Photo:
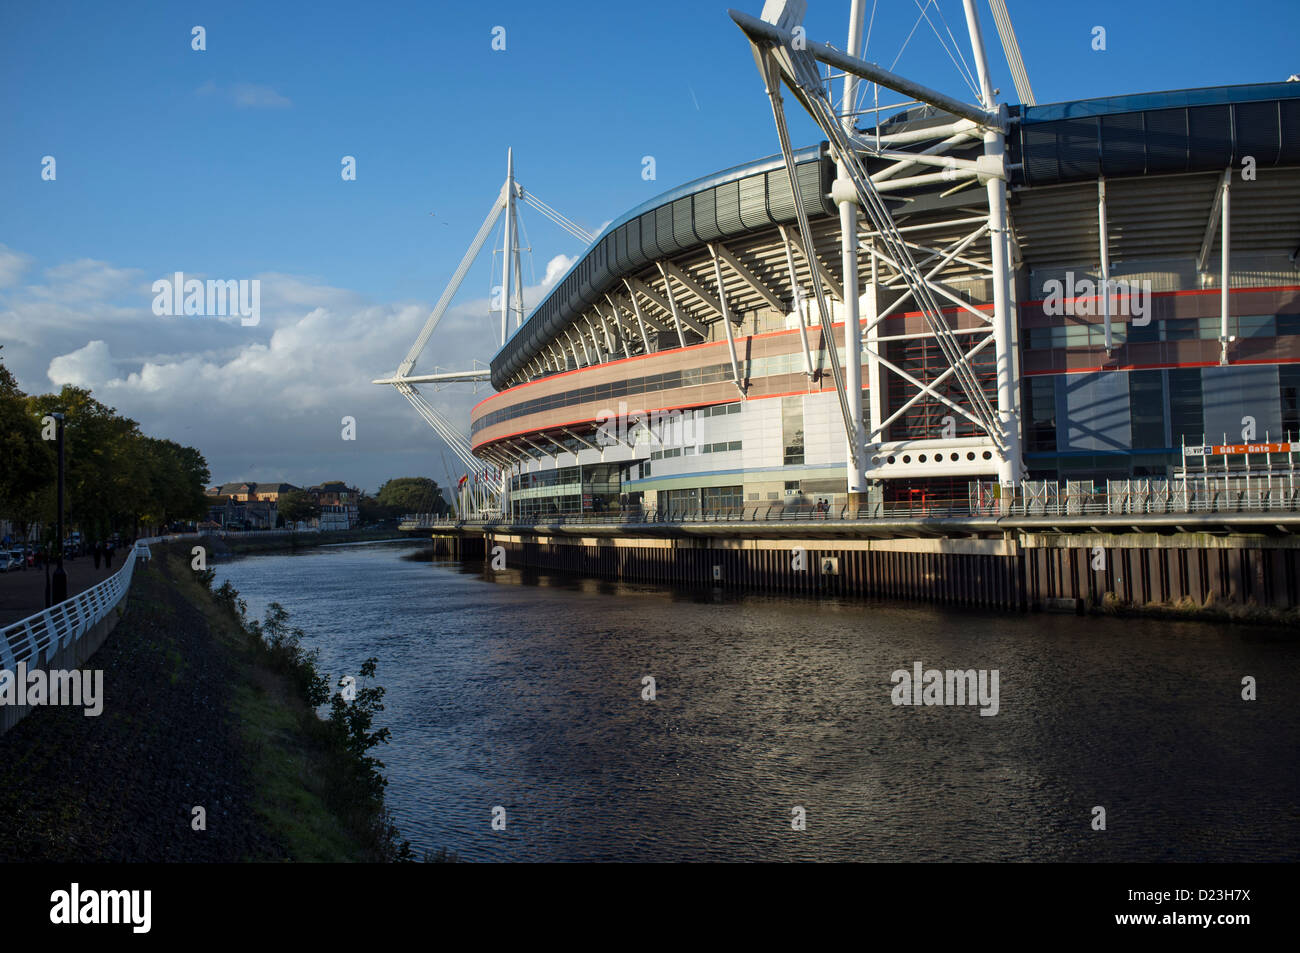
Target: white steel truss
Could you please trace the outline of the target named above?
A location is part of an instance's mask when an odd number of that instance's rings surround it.
[[[802,26],[805,0],[767,0],[761,20],[732,10],[731,15],[749,38],[771,105],[793,195],[800,234],[810,234],[807,214],[798,185],[781,92],[784,85],[825,134],[840,171],[831,198],[840,206],[847,292],[857,302],[856,254],[865,250],[873,268],[864,346],[871,391],[892,374],[913,392],[886,420],[879,420],[880,395],[871,393],[872,425],[863,438],[855,420],[860,397],[848,389],[833,347],[828,350],[850,450],[850,491],[859,473],[881,478],[902,474],[899,455],[880,451],[886,428],[919,400],[935,399],[975,425],[982,434],[979,453],[957,445],[970,438],[936,437],[927,453],[908,453],[907,476],[937,475],[962,465],[996,473],[1005,485],[1017,485],[1023,477],[1018,416],[1018,374],[1004,156],[1005,107],[995,106],[974,0],[965,0],[966,18],[980,86],[978,104],[967,104],[857,58],[852,26],[848,53],[808,40]],[[819,62],[893,90],[951,115],[953,121],[891,135],[862,136],[834,108]],[[973,184],[986,185],[988,215],[977,218],[975,227],[938,248],[904,236],[882,194],[926,186],[946,186],[945,197]],[[926,384],[884,356],[879,334],[880,323],[910,301],[920,313],[948,368]],[[993,290],[993,314],[986,314],[944,284],[945,271],[986,274]],[[990,401],[973,362],[993,344],[996,369],[996,398]],[[825,324],[830,314],[817,268],[810,271],[812,289]],[[976,328],[953,327],[940,301],[951,310],[978,318]],[[863,235],[844,211],[851,204],[864,210],[870,229]],[[858,337],[847,326],[858,323],[854,307],[846,324],[846,359],[851,361]],[[948,153],[969,148],[976,137],[983,139],[983,154],[970,158]],[[962,393],[960,405],[936,387],[950,380]],[[892,302],[877,312],[879,292],[900,292]],[[988,238],[988,259],[972,254],[973,245]],[[1015,40],[1008,21],[1002,30],[1004,45]],[[867,158],[887,165],[870,174]],[[855,101],[846,81],[846,110]]]
[[[500,343],[503,347],[510,333],[510,314],[514,312],[516,329],[523,323],[524,305],[518,233],[517,201],[523,201],[587,246],[594,236],[522,187],[514,178],[513,151],[508,149],[506,179],[483,222],[421,330],[393,375],[371,382],[393,387],[405,398],[466,467],[470,491],[463,497],[475,513],[503,510],[509,469],[523,462],[504,451],[474,456],[468,437],[432,405],[419,391],[416,384],[484,383],[490,381],[490,370],[479,365],[465,371],[441,371],[425,374],[413,374],[416,363],[504,212],[506,223],[502,249],[503,261],[500,313]],[[489,482],[497,484],[489,490]]]

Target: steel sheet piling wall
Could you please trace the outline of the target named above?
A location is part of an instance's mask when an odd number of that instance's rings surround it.
[[[1002,539],[925,538],[808,540],[765,538],[613,535],[596,538],[464,528],[440,532],[432,538],[434,554],[469,561],[479,560],[489,570],[496,546],[504,550],[507,570],[573,572],[605,579],[829,598],[891,599],[1009,611],[1117,606],[1200,608],[1231,606],[1287,610],[1300,603],[1300,537],[1215,537],[1204,535],[1006,533]],[[824,568],[826,557],[837,562]]]

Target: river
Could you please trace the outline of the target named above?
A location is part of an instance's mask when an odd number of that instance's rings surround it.
[[[1202,623],[999,614],[896,603],[733,595],[506,571],[488,576],[477,566],[403,559],[413,546],[397,543],[246,557],[217,565],[259,616],[271,600],[284,604],[335,680],[376,655],[392,743],[374,750],[387,766],[389,807],[417,852],[445,847],[467,860],[632,860],[1171,861],[1300,859],[1300,637],[1293,631]],[[997,713],[983,716],[979,705],[894,705],[892,672],[925,668],[997,672]],[[1245,676],[1256,679],[1258,700],[1241,699]],[[505,830],[492,829],[495,807],[504,808]]]

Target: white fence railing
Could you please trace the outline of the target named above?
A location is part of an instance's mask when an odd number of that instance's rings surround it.
[[[681,507],[638,506],[599,513],[573,513],[515,517],[479,516],[460,518],[430,514],[407,514],[399,520],[399,530],[407,531],[464,525],[617,524],[724,522],[862,521],[1031,517],[1263,513],[1300,514],[1300,488],[1286,476],[1210,482],[1155,479],[1113,480],[1100,489],[1090,482],[1069,482],[1063,487],[1050,481],[1025,481],[1016,493],[1003,498],[992,487],[963,501],[937,499],[905,502],[869,503],[856,507],[840,504],[821,509],[811,504],[764,503],[735,506],[701,507],[698,503]]]
[[[250,539],[300,535],[307,534],[318,534],[323,531],[318,527],[291,530],[287,529],[269,530],[235,530],[223,529],[201,534],[184,534],[193,536],[204,535],[209,535],[221,538],[241,538]],[[173,534],[178,536],[183,534]]]
[[[112,576],[56,605],[0,629],[0,670],[14,671],[19,662],[35,667],[47,664],[54,654],[76,642],[118,605],[129,589],[137,557],[149,555],[148,542],[157,542],[158,538],[137,541],[131,555]]]

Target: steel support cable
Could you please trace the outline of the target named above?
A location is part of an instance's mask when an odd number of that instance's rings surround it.
[[[591,242],[594,237],[580,226],[532,193],[521,188],[520,193],[522,199],[528,204],[573,236],[587,243]]]
[[[520,197],[528,204],[574,237],[589,245],[596,237],[532,193],[520,187]]]
[[[810,54],[801,55],[783,47],[782,51],[791,57],[792,75],[785,78],[792,91],[827,135],[838,157],[843,159],[862,204],[887,250],[903,268],[903,274],[944,356],[956,371],[956,375],[982,424],[1000,448],[1003,440],[989,401],[973,372],[966,364],[965,353],[953,335],[938,304],[916,265],[889,212],[828,103],[819,81],[810,84],[799,75],[809,71]],[[788,148],[788,137],[778,98],[774,102],[774,111],[778,116],[778,133],[783,136],[783,150]]]
[[[978,83],[974,75],[961,52],[961,46],[956,40],[942,12],[942,6],[938,3],[934,3],[934,7],[950,38],[957,56],[960,60],[959,70],[963,75],[975,96],[979,99]],[[931,21],[932,28],[941,44],[947,51],[947,46],[939,35],[937,30]],[[953,65],[957,65],[955,58]]]
[[[876,85],[868,82],[861,82],[856,85],[855,89],[854,102],[848,106],[856,130],[856,117],[861,111],[861,103],[864,98],[867,88]],[[861,50],[857,51],[849,50],[850,54],[865,58],[870,47],[870,41],[874,25],[874,20],[879,0],[873,0],[871,15],[868,24],[866,34]]]
[[[1002,438],[986,395],[968,364],[964,350],[951,331],[919,271],[887,208],[872,185],[826,97],[810,55],[797,56],[792,50],[782,46],[781,52],[789,57],[790,76],[785,79],[796,97],[828,136],[837,152],[844,156],[856,189],[884,242],[898,260],[911,266],[903,271],[926,320],[949,364],[953,369],[981,424],[997,445],[1001,446]],[[802,213],[802,228],[806,229],[806,212],[802,206],[802,197],[793,178],[793,162],[778,86],[770,75],[764,76],[768,88],[796,201],[796,211]],[[832,349],[831,358],[842,409],[847,419],[848,407],[838,367],[838,354]],[[770,46],[765,57],[767,70],[780,66],[771,62],[772,53]],[[814,264],[815,291],[821,293],[820,280]],[[825,314],[824,299],[818,298]]]
[[[893,71],[919,25],[924,17],[924,10],[923,8],[921,14],[917,19],[899,51],[889,68],[891,72]]]
[[[1018,95],[1023,105],[1034,106],[1036,102],[1024,63],[1016,35],[1004,0],[990,0],[990,5]]]
[[[872,184],[856,153],[841,133],[837,122],[823,123],[834,117],[826,112],[824,100],[814,99],[808,104],[813,107],[813,115],[830,135],[838,156],[843,158],[864,207],[887,250],[902,268],[903,274],[946,356],[951,363],[958,363],[960,350],[948,347],[949,329],[940,309],[919,271],[887,208]]]
[[[401,377],[409,373],[459,288],[501,213],[505,207],[506,195],[504,186],[487,216],[417,338],[399,367],[397,376]]]
[[[405,395],[421,416],[435,431],[442,438],[444,442],[471,472],[477,471],[482,465],[460,447],[456,445],[452,431],[440,417],[431,412],[410,395]]]
[[[837,345],[831,332],[832,320],[816,259],[816,250],[796,169],[778,83],[768,81],[769,94],[788,177],[794,198],[800,234],[805,244],[805,251],[809,266],[810,279],[818,305],[822,346],[826,349],[847,435],[850,455],[855,466],[861,466],[860,448],[851,437],[856,429],[839,360]],[[856,289],[846,290],[844,294],[857,293]],[[853,399],[861,401],[861,394],[856,394]],[[770,64],[770,58],[765,56],[764,63]],[[851,359],[860,360],[860,355],[853,355]],[[765,65],[765,69],[771,69],[770,65]]]
[[[473,471],[482,469],[482,463],[472,456],[468,440],[449,423],[442,416],[414,387],[408,384],[398,384],[397,388],[419,413],[442,438],[444,442],[463,463]]]
[[[968,245],[988,232],[988,224],[983,224],[981,228],[965,238],[955,247],[939,252],[908,242],[909,246],[933,253],[922,264],[926,264],[938,257],[944,259],[925,275],[925,280],[930,281],[953,259],[967,263],[982,270],[989,270],[981,264],[959,257],[961,251]],[[896,276],[881,284],[881,287],[891,290],[898,289],[897,278],[902,272],[897,263],[880,251],[871,251],[877,260],[889,265],[895,270]],[[885,318],[890,317],[910,296],[910,288],[892,302],[884,311],[880,312],[870,326],[873,327]],[[992,323],[989,316],[962,302],[966,310],[986,323]]]
[[[998,440],[1000,432],[989,401],[973,372],[966,364],[965,352],[956,340],[925,277],[920,275],[910,250],[899,233],[890,213],[868,178],[857,154],[845,143],[835,143],[842,155],[868,215],[872,220],[887,250],[899,265],[929,327],[935,335],[936,341],[948,362],[956,368],[956,374],[978,416],[983,420],[991,436]]]
[[[482,468],[482,463],[472,456],[468,449],[457,440],[458,434],[445,419],[427,404],[423,404],[417,399],[408,398],[426,420],[437,422],[435,428],[444,441],[462,461],[473,470]]]

